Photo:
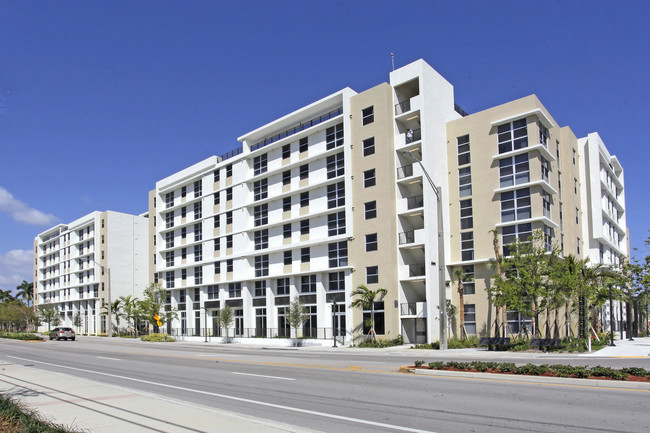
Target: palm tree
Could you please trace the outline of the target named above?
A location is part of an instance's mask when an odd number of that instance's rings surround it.
[[[362,311],[370,309],[371,311],[369,335],[372,335],[373,340],[376,340],[376,334],[374,328],[374,304],[382,299],[387,294],[387,290],[382,288],[373,291],[362,284],[351,292],[351,297],[358,296],[350,305],[351,308],[360,308]]]
[[[129,332],[132,332],[137,335],[137,326],[135,322],[139,307],[139,301],[137,297],[133,297],[132,295],[125,296],[127,297],[122,296],[118,299],[121,303],[122,307],[124,313],[123,316],[126,320],[129,328]]]
[[[493,248],[495,257],[494,262],[496,273],[499,278],[504,278],[502,263],[502,257],[499,242],[498,229],[494,229],[489,231],[493,236]],[[496,303],[495,310],[495,337],[499,337],[499,325],[501,321],[503,329],[503,337],[506,337],[507,327],[507,306],[505,305],[501,306]],[[501,318],[501,311],[502,313],[502,321]]]
[[[12,295],[10,290],[4,290],[0,289],[0,302],[8,302],[14,300],[14,298]]]
[[[33,287],[33,283],[29,283],[24,280],[17,288],[16,296],[22,298],[26,301],[28,306],[33,299],[33,295],[34,291]]]
[[[468,338],[464,326],[464,288],[463,281],[467,279],[467,275],[461,268],[454,270],[454,276],[458,282],[458,286],[457,290],[459,295],[459,319],[460,335],[462,339]]]
[[[111,303],[111,310],[112,314],[115,318],[116,323],[115,328],[116,330],[119,329],[119,325],[120,319],[125,317],[121,310],[121,299],[117,299]],[[109,306],[105,305],[101,307],[102,312],[100,313],[103,315],[108,315],[108,307]],[[110,322],[109,326],[113,326],[112,319],[113,318],[109,318],[109,322]]]

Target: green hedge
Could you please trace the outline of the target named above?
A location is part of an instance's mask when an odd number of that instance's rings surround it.
[[[11,339],[21,340],[28,341],[36,341],[43,340],[43,338],[37,335],[32,333],[16,332],[0,332],[0,338]]]
[[[153,333],[152,334],[146,335],[141,337],[141,341],[150,342],[175,342],[176,340],[172,337],[167,334]]]

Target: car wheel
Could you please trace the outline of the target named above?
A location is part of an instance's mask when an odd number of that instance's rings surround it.
[[[74,336],[72,339],[71,337],[71,341],[75,341],[75,340]]]

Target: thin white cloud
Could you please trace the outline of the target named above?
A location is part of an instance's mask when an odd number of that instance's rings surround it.
[[[16,249],[0,255],[0,288],[4,290],[14,290],[24,281],[33,282],[33,254],[32,250],[20,250]]]
[[[45,213],[30,207],[24,203],[18,200],[8,191],[4,188],[0,186],[0,211],[5,212],[11,216],[11,218],[18,222],[35,225],[50,225],[54,223],[59,219],[53,215]]]

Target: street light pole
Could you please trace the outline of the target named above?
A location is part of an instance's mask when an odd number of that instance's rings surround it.
[[[439,282],[439,305],[440,333],[439,337],[440,345],[440,350],[447,350],[447,339],[446,326],[447,322],[446,305],[445,263],[444,260],[444,236],[441,194],[441,188],[436,186],[429,174],[422,163],[421,159],[419,159],[410,151],[404,150],[399,153],[406,157],[417,162],[421,168],[428,182],[436,195],[437,207],[438,252],[438,256]],[[434,266],[436,263],[432,261]]]
[[[333,337],[333,347],[337,347],[337,333],[338,329],[337,325],[336,314],[337,304],[335,299],[333,299],[332,302],[332,317]]]
[[[91,259],[96,265],[100,267],[102,271],[106,271],[108,279],[107,284],[107,297],[108,303],[107,301],[108,307],[107,306],[108,313],[108,326],[107,335],[109,338],[112,337],[112,315],[111,292],[111,277],[110,268],[104,266],[97,262],[93,259]]]
[[[611,283],[607,286],[609,286],[609,301],[610,323],[610,346],[615,346],[614,341],[614,336],[613,325],[614,321],[613,310],[612,289],[612,283]]]

